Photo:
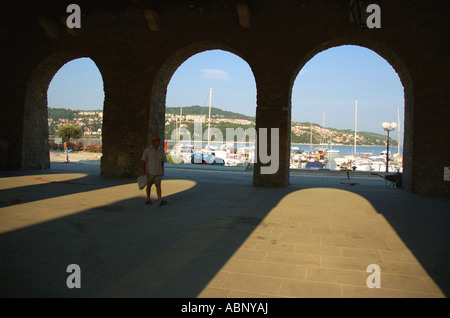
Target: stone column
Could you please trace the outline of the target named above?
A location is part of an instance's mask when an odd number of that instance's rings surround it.
[[[26,89],[24,110],[23,123],[23,132],[21,170],[46,169],[50,168],[49,145],[48,115],[47,106],[47,90],[52,74],[56,73],[54,70],[54,64],[50,63],[41,63],[33,73],[29,81]]]
[[[263,81],[257,81],[257,105],[256,116],[257,148],[257,161],[255,164],[253,179],[253,186],[270,187],[286,187],[289,183],[290,137],[291,107],[291,100],[290,87],[288,81],[274,80],[274,76],[264,76]],[[278,152],[278,162],[270,162],[266,164],[261,162],[261,155],[265,156],[264,151],[267,148],[267,154],[273,158],[274,152]],[[273,138],[277,138],[271,132],[271,128],[278,128],[278,136],[277,149],[271,149]],[[278,168],[275,173],[265,173],[261,168],[270,166],[271,165],[278,164]],[[260,141],[264,141],[261,134],[264,133],[264,128],[267,128],[267,146],[262,145]]]
[[[103,155],[101,161],[101,175],[108,177],[136,177],[140,174],[141,168],[141,157],[148,140],[148,122],[150,106],[150,99],[151,85],[150,76],[136,63],[133,65],[111,63],[110,65],[101,67],[103,76],[105,93],[104,112],[102,131],[102,149]]]

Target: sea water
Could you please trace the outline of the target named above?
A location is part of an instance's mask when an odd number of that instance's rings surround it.
[[[319,145],[315,144],[311,145],[307,144],[291,144],[291,154],[298,148],[304,152],[315,152],[319,148],[324,148],[336,150],[340,151],[337,153],[330,153],[326,165],[326,169],[335,170],[336,166],[334,159],[337,158],[354,155],[355,149],[354,145]],[[386,146],[356,146],[356,156],[360,156],[364,154],[370,154],[376,156],[380,155],[381,151],[386,151]],[[235,143],[234,147],[238,148],[246,146],[253,146],[253,143]],[[392,156],[398,153],[398,146],[389,147],[389,151]],[[169,140],[167,144],[168,152],[177,143]],[[214,146],[219,146],[223,143],[217,143],[211,142],[210,144]],[[201,149],[203,149],[207,144],[207,142],[203,142]],[[403,150],[400,146],[400,154],[402,154]]]
[[[291,153],[295,150],[297,150],[292,148],[298,148],[306,152],[310,152],[311,148],[313,153],[318,148],[325,148],[329,149],[338,150],[340,153],[330,153],[326,164],[326,169],[335,170],[336,166],[334,159],[337,158],[341,158],[347,156],[353,156],[355,151],[355,147],[350,145],[335,145],[331,146],[327,145],[314,145],[310,146],[309,144],[291,144]],[[360,157],[364,154],[369,154],[375,156],[379,156],[381,152],[387,150],[387,146],[356,146],[356,156]],[[398,153],[398,146],[389,147],[390,156],[392,156]],[[400,154],[402,154],[403,150],[400,146]]]

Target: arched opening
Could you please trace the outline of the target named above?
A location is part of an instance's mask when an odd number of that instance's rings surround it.
[[[165,104],[157,106],[153,102],[150,112],[149,134],[157,132],[164,137],[168,162],[172,164],[200,164],[247,167],[254,159],[255,118],[256,106],[256,83],[249,65],[231,49],[221,46],[203,43],[195,45],[180,51],[166,63],[162,70],[166,69],[166,85],[167,96],[160,96],[165,99]],[[160,71],[158,77],[162,78],[164,73]],[[154,91],[153,97],[160,92]],[[176,64],[170,63],[177,60]]]
[[[102,128],[104,95],[102,75],[93,60],[89,58],[80,58],[69,61],[57,71],[49,85],[48,92],[48,114],[50,158],[52,162],[80,162],[100,165],[100,158],[102,154]],[[71,136],[71,131],[77,134]]]
[[[388,166],[389,172],[402,171],[404,188],[409,188],[412,138],[407,131],[411,131],[412,103],[412,86],[409,73],[395,54],[386,48],[376,44],[342,40],[326,44],[310,52],[307,58],[303,59],[301,69],[296,78],[292,91],[292,131],[291,168],[301,168],[310,167],[317,169],[343,170],[347,169],[380,172],[386,172],[386,133],[381,126],[382,122],[394,122],[399,125],[394,131],[390,131],[389,159]],[[309,161],[320,162],[316,164],[308,164]]]
[[[23,132],[21,148],[21,161],[20,166],[22,170],[43,169],[50,167],[49,148],[49,138],[47,104],[48,106],[47,96],[47,92],[50,82],[57,71],[66,63],[71,60],[82,57],[82,54],[71,52],[60,52],[52,55],[43,60],[34,70],[29,79],[26,88],[24,105]]]

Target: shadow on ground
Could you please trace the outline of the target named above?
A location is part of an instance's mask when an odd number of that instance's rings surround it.
[[[3,180],[21,178],[17,186],[2,190],[0,212],[2,219],[0,239],[0,297],[197,297],[211,280],[273,208],[290,193],[311,187],[333,187],[353,192],[365,198],[384,216],[446,296],[450,295],[449,279],[446,271],[450,261],[448,228],[450,200],[418,196],[368,181],[367,186],[352,186],[338,178],[328,178],[291,176],[291,186],[281,189],[269,189],[252,187],[252,173],[232,173],[173,169],[168,171],[163,190],[169,205],[162,207],[145,205],[144,191],[138,191],[134,180],[104,179],[92,170],[81,176],[82,168],[30,172],[26,177],[19,174],[3,175]],[[69,264],[78,264],[81,269],[81,289],[69,289],[65,283],[69,275],[66,270]],[[31,178],[32,184],[20,185],[24,178],[45,176],[51,179],[57,178],[74,183],[50,183]],[[6,222],[11,215],[12,222],[28,225],[23,227]],[[9,203],[16,197],[24,200],[17,204]]]

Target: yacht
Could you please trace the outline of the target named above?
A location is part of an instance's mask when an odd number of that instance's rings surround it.
[[[209,144],[202,151],[202,153],[212,155],[223,160],[225,166],[235,166],[239,165],[243,162],[237,148],[235,148],[233,144],[224,144],[217,146]]]
[[[191,156],[194,151],[193,150],[194,146],[190,144],[178,144],[174,146],[174,148],[169,152],[170,160],[174,163],[190,163],[191,161]]]

